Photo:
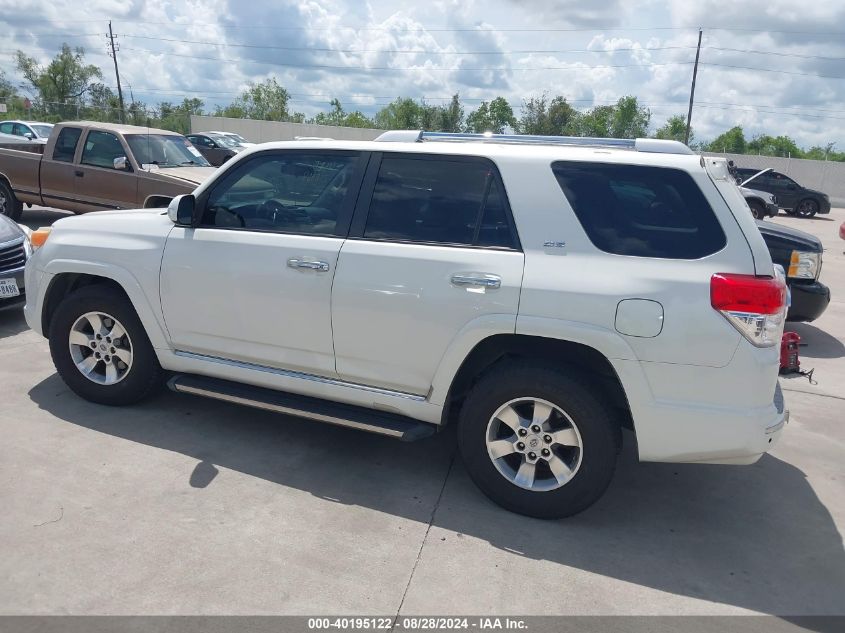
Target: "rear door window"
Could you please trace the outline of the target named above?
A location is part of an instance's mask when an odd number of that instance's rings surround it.
[[[82,131],[80,128],[70,127],[64,127],[57,137],[53,151],[52,158],[54,161],[67,162],[73,162],[77,145]]]
[[[505,198],[492,164],[484,160],[463,160],[437,157],[385,156],[382,160],[372,197],[363,236],[367,239],[456,245],[516,248],[516,242]]]
[[[681,170],[659,167],[594,163],[556,162],[552,166],[555,177],[589,238],[596,247],[608,253],[644,257],[676,259],[698,259],[719,251],[726,245],[726,237],[710,205],[690,175]]]

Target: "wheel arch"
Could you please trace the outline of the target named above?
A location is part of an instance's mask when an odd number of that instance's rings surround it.
[[[595,379],[597,386],[618,413],[618,418],[622,427],[634,430],[633,417],[625,388],[609,358],[596,348],[584,343],[538,335],[507,333],[488,336],[476,344],[462,362],[451,380],[444,408],[444,424],[451,410],[457,407],[474,384],[485,374],[503,363],[530,360],[560,367]]]
[[[49,325],[55,310],[64,298],[79,288],[94,285],[103,285],[111,287],[125,295],[135,310],[154,348],[167,348],[167,339],[164,328],[138,282],[126,271],[111,267],[93,266],[93,269],[87,265],[69,266],[56,271],[61,262],[54,260],[46,272],[53,274],[44,296],[41,314],[42,331],[45,337],[49,337]]]

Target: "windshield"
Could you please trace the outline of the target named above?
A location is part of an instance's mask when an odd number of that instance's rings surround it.
[[[160,167],[198,166],[210,166],[210,164],[185,137],[176,135],[142,134],[130,134],[125,136],[127,142],[134,155],[137,162],[142,165],[156,165]]]
[[[49,136],[53,128],[53,125],[40,124],[36,125],[32,125],[30,126],[40,138],[45,138]]]
[[[222,135],[209,135],[210,138],[220,145],[226,148],[233,149],[240,147],[240,144],[234,139],[228,136]]]

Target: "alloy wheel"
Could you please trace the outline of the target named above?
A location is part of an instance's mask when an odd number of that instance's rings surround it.
[[[501,406],[490,419],[487,426],[486,441],[487,452],[494,466],[502,476],[518,487],[533,491],[549,491],[562,487],[572,480],[581,465],[583,450],[581,434],[571,417],[559,407],[548,401],[532,397],[513,399]]]
[[[113,385],[124,379],[132,368],[133,354],[132,342],[123,325],[113,317],[101,312],[89,312],[80,316],[74,323],[69,332],[69,347],[71,356],[77,368],[83,376],[95,383],[103,385]]]

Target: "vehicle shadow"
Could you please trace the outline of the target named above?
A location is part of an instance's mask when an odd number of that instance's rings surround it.
[[[0,339],[7,337],[16,335],[29,329],[23,315],[23,310],[21,306],[0,311]]]
[[[824,359],[830,358],[832,359],[845,357],[845,345],[840,340],[815,326],[808,323],[798,322],[787,324],[787,328],[798,333],[801,338],[801,345],[799,352],[800,356],[809,358]]]
[[[30,209],[25,207],[23,213],[19,222],[33,230],[45,226],[50,226],[57,220],[75,215],[71,212],[41,207],[34,207]]]
[[[63,422],[192,457],[199,461],[188,482],[196,489],[213,485],[219,468],[233,470],[343,504],[353,504],[427,523],[446,475],[450,473],[433,519],[436,526],[488,541],[493,546],[531,559],[544,560],[666,592],[780,616],[845,614],[845,551],[837,527],[800,470],[770,455],[749,467],[637,464],[632,441],[626,441],[614,482],[603,499],[588,511],[564,521],[541,521],[508,513],[487,500],[471,483],[456,453],[454,428],[413,444],[190,396],[165,393],[116,417],[113,409],[86,403],[69,392],[57,375],[52,375],[28,391],[33,402]]]

